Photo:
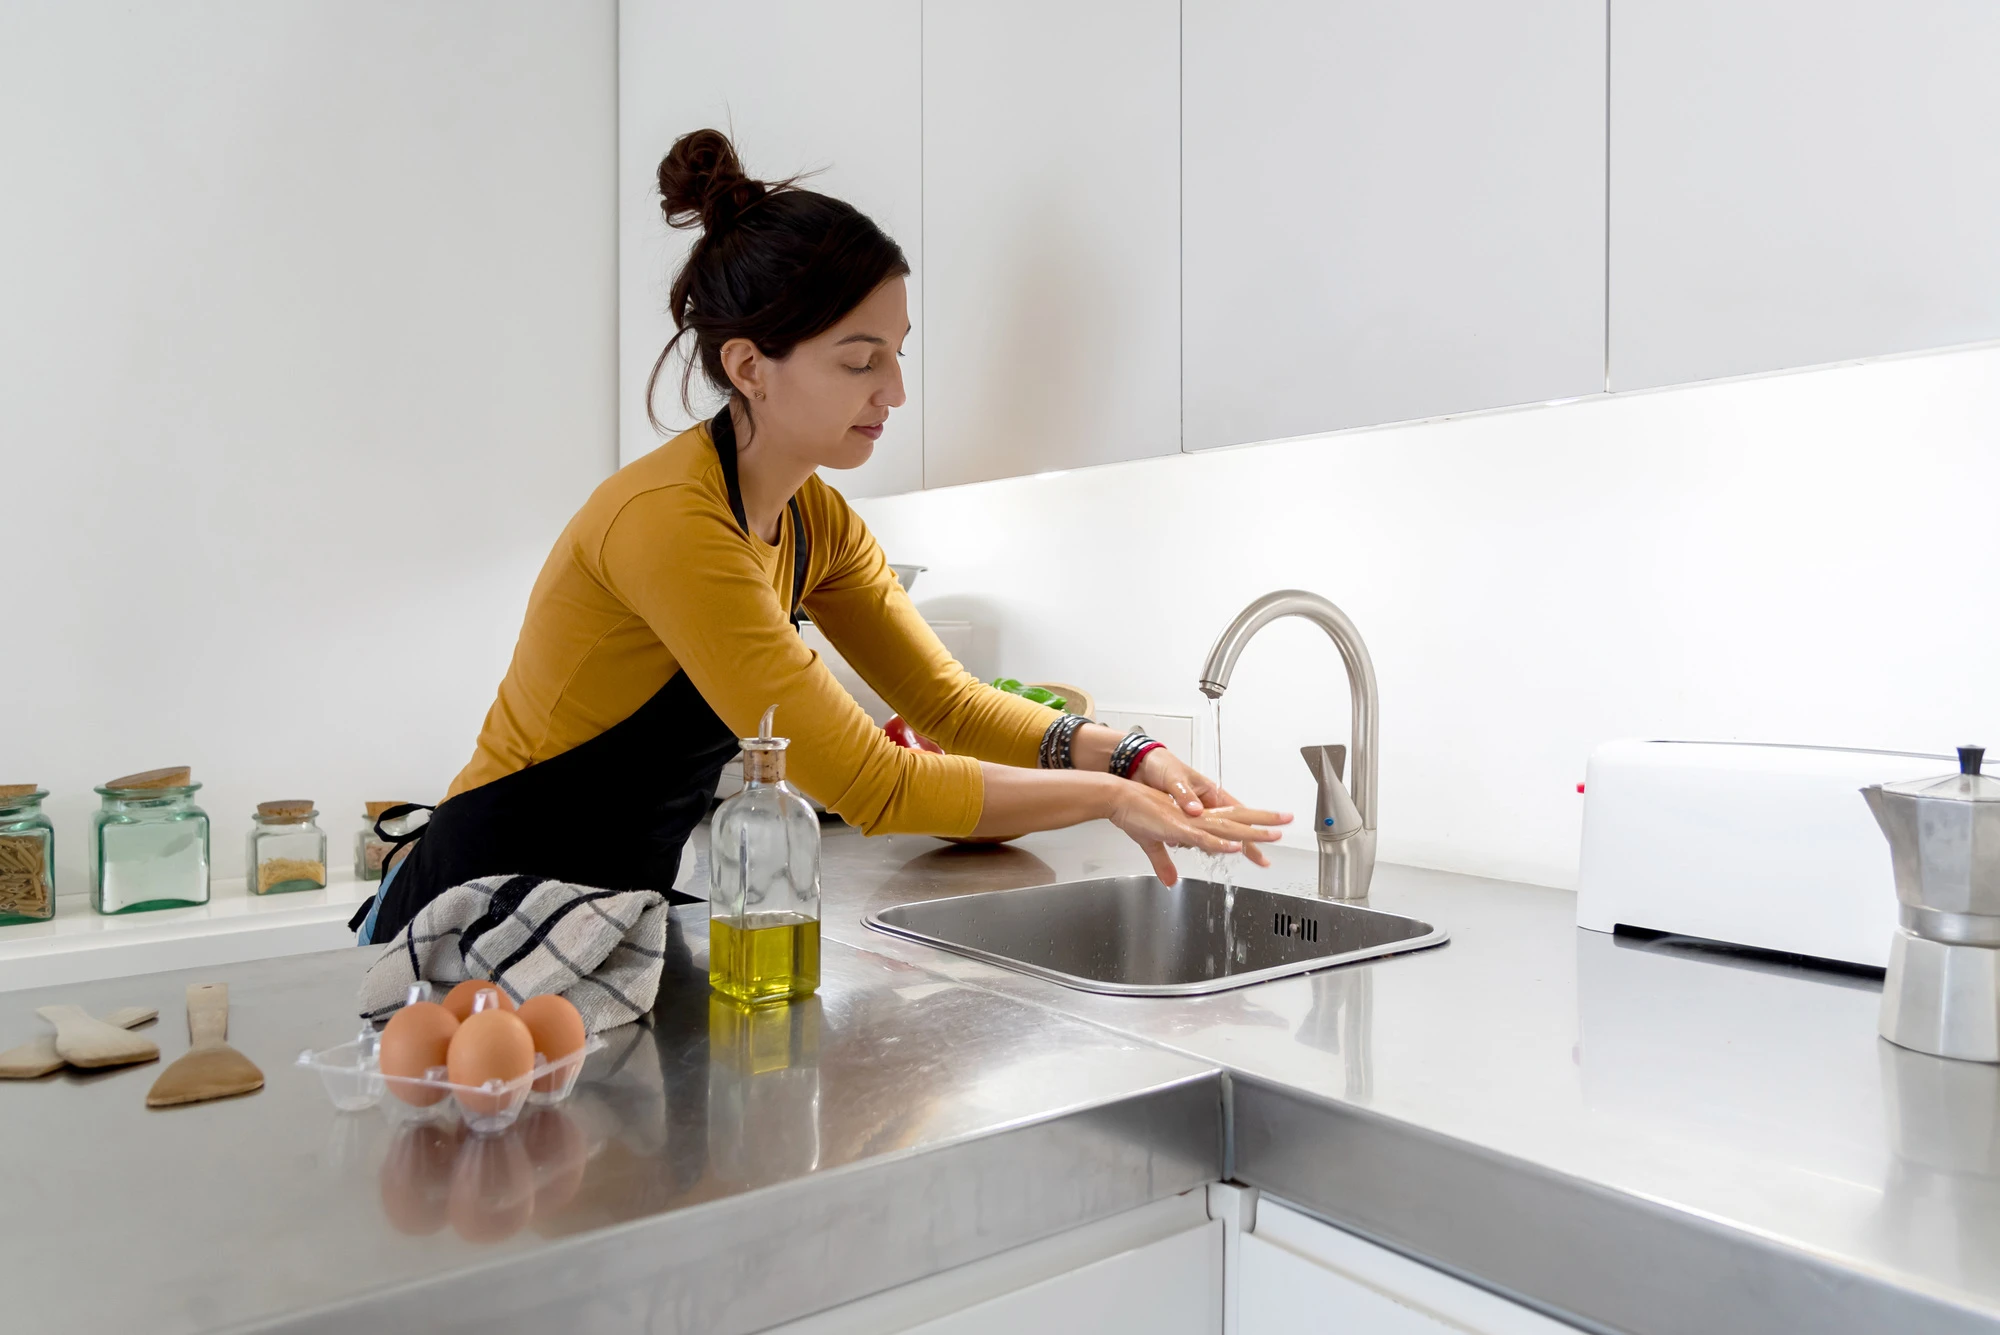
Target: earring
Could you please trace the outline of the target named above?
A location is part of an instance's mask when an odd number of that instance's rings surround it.
[[[764,400],[766,396],[764,391],[756,391],[755,398],[760,401]]]

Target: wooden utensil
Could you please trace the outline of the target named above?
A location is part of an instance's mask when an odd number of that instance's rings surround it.
[[[151,1039],[131,1033],[91,1016],[82,1007],[71,1005],[53,1005],[38,1008],[37,1013],[56,1027],[54,1047],[64,1061],[80,1068],[91,1069],[157,1060],[159,1048]]]
[[[0,1053],[0,1079],[33,1079],[52,1073],[66,1064],[56,1046],[55,1033],[46,1033],[27,1043]],[[103,1017],[104,1022],[121,1029],[131,1029],[157,1018],[157,1010],[147,1007],[126,1007],[114,1011]]]
[[[161,1072],[148,1094],[146,1106],[157,1108],[193,1103],[246,1094],[261,1089],[265,1081],[261,1070],[225,1042],[228,1023],[228,990],[225,984],[196,984],[186,988],[186,1003],[191,1043],[190,1050]]]

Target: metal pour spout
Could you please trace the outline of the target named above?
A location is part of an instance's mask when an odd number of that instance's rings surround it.
[[[1280,590],[1260,597],[1243,610],[1218,638],[1203,667],[1199,687],[1210,699],[1222,699],[1242,650],[1266,624],[1282,617],[1299,616],[1320,627],[1332,639],[1345,665],[1351,700],[1352,807],[1359,812],[1359,829],[1348,822],[1322,818],[1316,832],[1320,844],[1319,896],[1330,899],[1361,899],[1367,896],[1375,855],[1378,777],[1377,738],[1378,719],[1377,690],[1372,662],[1363,639],[1349,618],[1328,599],[1302,590]],[[1339,776],[1324,761],[1314,769],[1321,788],[1321,812],[1336,811],[1346,806]]]

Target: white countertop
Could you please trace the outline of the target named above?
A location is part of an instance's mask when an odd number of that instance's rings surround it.
[[[354,943],[346,924],[360,903],[372,895],[380,882],[355,880],[350,871],[335,871],[326,889],[261,896],[250,894],[243,879],[214,881],[207,905],[106,916],[93,911],[88,893],[57,895],[55,916],[47,922],[0,927],[0,992],[320,951]]]

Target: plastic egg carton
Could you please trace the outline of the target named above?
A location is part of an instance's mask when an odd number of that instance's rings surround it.
[[[526,1106],[561,1103],[572,1094],[587,1056],[605,1047],[603,1039],[591,1034],[583,1047],[552,1063],[536,1053],[534,1070],[511,1081],[490,1080],[478,1087],[450,1083],[445,1066],[433,1067],[421,1078],[384,1075],[378,1065],[379,1034],[366,1028],[357,1039],[322,1050],[301,1052],[296,1065],[317,1072],[330,1101],[341,1111],[359,1111],[380,1105],[395,1124],[460,1117],[471,1130],[481,1134],[497,1133],[511,1127]]]

